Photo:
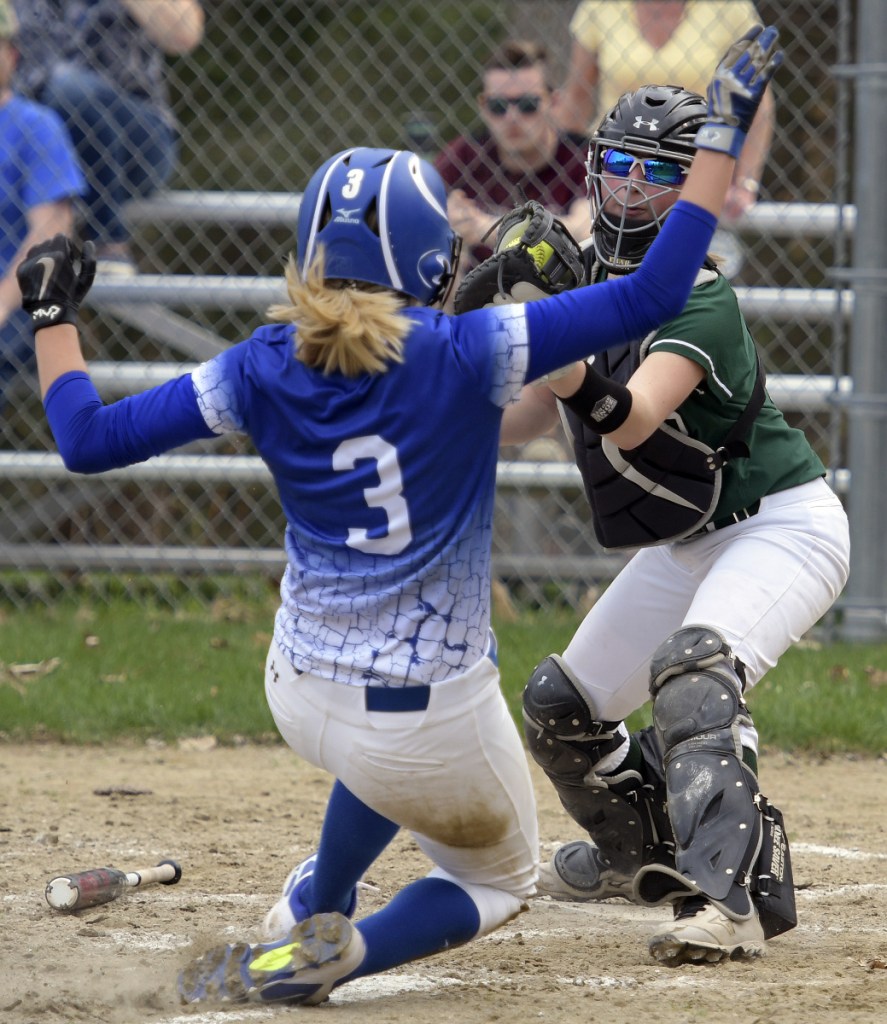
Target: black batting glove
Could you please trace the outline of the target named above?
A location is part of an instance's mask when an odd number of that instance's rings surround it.
[[[91,242],[85,242],[81,253],[66,235],[59,234],[32,247],[17,269],[17,277],[22,296],[22,306],[30,316],[32,328],[35,333],[42,328],[64,324],[76,325],[79,306],[92,285],[96,270],[95,245]]]

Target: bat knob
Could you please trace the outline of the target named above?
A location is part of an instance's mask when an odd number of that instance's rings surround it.
[[[182,876],[182,870],[180,865],[176,861],[169,859],[160,862],[157,866],[168,865],[172,866],[174,870],[174,876],[170,879],[162,880],[160,884],[171,885],[178,883]]]
[[[71,910],[75,908],[80,894],[78,889],[68,877],[57,877],[48,882],[45,889],[45,897],[47,902],[54,910]]]

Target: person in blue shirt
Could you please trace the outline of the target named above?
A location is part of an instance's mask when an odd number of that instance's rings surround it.
[[[21,92],[58,112],[70,134],[88,183],[82,206],[81,237],[96,242],[99,274],[132,277],[137,271],[123,210],[129,200],[147,197],[168,183],[178,163],[179,126],[172,110],[166,78],[166,58],[190,54],[201,42],[204,31],[204,12],[201,0],[14,0],[21,27],[20,37],[21,61],[15,78]]]
[[[9,0],[0,0],[0,406],[2,410],[5,385],[33,363],[33,346],[28,318],[21,308],[21,297],[15,269],[32,246],[58,233],[71,234],[74,215],[73,200],[86,189],[67,130],[54,112],[17,94],[11,85],[18,58],[17,40],[18,24]]]
[[[682,309],[707,250],[741,144],[764,88],[780,60],[775,31],[767,28],[737,43],[715,71],[698,154],[673,213],[640,268],[628,277],[534,302],[486,308],[453,318],[439,310],[457,265],[459,241],[447,222],[445,186],[434,168],[412,152],[357,147],[335,154],[314,173],[301,199],[297,257],[287,265],[288,302],[269,311],[272,323],[176,381],[104,406],[90,379],[75,327],[77,308],[91,285],[95,257],[88,243],[81,254],[63,236],[35,248],[19,269],[24,305],[32,317],[45,411],[64,463],[74,472],[95,473],[137,462],[187,442],[233,431],[248,434],[273,475],[286,518],[286,566],[265,675],[266,697],[280,733],[294,751],[335,778],[316,853],[293,870],[264,922],[264,941],[221,944],[184,967],[177,984],[181,999],[320,1004],[337,985],[434,954],[487,934],[525,910],[537,878],[538,840],[534,796],[524,747],[499,687],[495,642],[490,627],[490,562],[497,452],[503,408],[518,397],[522,386],[594,352],[645,333]],[[435,866],[375,912],[355,921],[358,881],[403,827]]]

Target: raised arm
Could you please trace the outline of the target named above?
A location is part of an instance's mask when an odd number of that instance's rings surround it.
[[[200,0],[120,0],[135,21],[140,24],[149,40],[166,54],[179,55],[190,53],[202,40],[204,29],[204,13]]]
[[[682,192],[683,199],[719,216],[740,154],[759,107],[763,101],[768,83],[783,60],[783,54],[778,48],[778,32],[774,27],[764,28],[757,26],[730,47],[716,69],[707,91],[709,120],[699,131],[696,138],[697,153]]]
[[[29,313],[34,331],[40,386],[49,423],[66,466],[75,472],[92,473],[141,461],[195,439],[212,436],[212,431],[201,416],[189,373],[105,407],[88,375],[76,324],[79,307],[91,285],[95,272],[95,246],[88,242],[81,254],[66,236],[60,234],[32,248],[17,270],[23,307]]]
[[[775,121],[775,104],[772,89],[768,88],[763,97],[750,129],[734,172],[732,184],[725,205],[722,217],[730,221],[735,221],[754,205],[757,199],[765,164],[772,140]]]
[[[563,84],[554,94],[552,108],[553,117],[562,131],[573,132],[584,135],[589,131],[589,126],[595,113],[597,88],[599,77],[599,71],[597,55],[589,51],[580,43],[574,40],[572,44],[569,66],[567,76]]]

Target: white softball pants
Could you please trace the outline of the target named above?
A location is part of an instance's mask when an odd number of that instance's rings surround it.
[[[666,638],[684,626],[706,625],[720,633],[746,668],[747,687],[752,687],[832,606],[846,583],[849,569],[849,526],[841,502],[822,478],[762,499],[759,512],[750,519],[683,542],[642,549],[628,563],[583,620],[563,656],[589,700],[597,719],[618,722],[649,700],[649,665],[652,654]]]
[[[329,772],[372,809],[410,831],[425,854],[439,868],[431,874],[454,881],[473,896],[481,914],[480,935],[515,915],[534,891],[538,861],[538,834],[534,792],[523,745],[499,686],[499,672],[487,657],[464,674],[432,685],[425,711],[367,711],[365,688],[336,683],[310,674],[297,674],[273,642],[266,665],[266,698],[278,728],[288,745],[305,760]]]

